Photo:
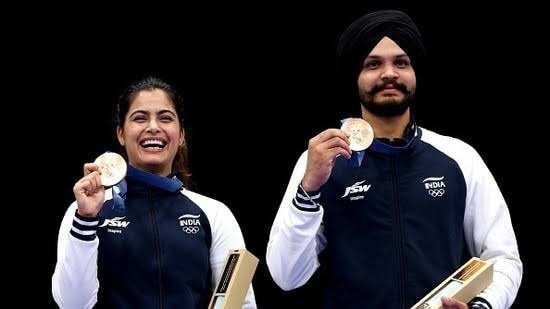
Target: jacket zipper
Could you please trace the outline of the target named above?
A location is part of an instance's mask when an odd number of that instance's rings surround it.
[[[399,190],[398,191],[399,186],[397,169],[396,164],[396,157],[392,157],[391,159],[392,175],[394,195],[394,216],[396,232],[396,243],[398,254],[398,261],[400,268],[400,279],[399,281],[400,287],[401,304],[402,308],[406,308],[405,306],[407,294],[406,289],[405,266],[404,251],[403,234],[400,215]]]
[[[151,189],[149,186],[149,206],[152,225],[153,233],[153,238],[155,250],[155,258],[157,261],[158,268],[157,274],[159,290],[159,308],[163,309],[163,295],[162,264],[160,248],[159,235],[158,226],[156,218],[156,214],[152,199]]]

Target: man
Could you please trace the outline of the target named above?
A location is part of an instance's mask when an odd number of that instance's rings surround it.
[[[319,267],[323,271],[324,301],[325,308],[410,308],[464,263],[472,255],[494,263],[493,282],[468,304],[449,298],[442,298],[444,308],[509,308],[515,299],[522,276],[522,267],[507,205],[492,175],[476,151],[464,142],[418,127],[411,114],[411,104],[415,98],[417,76],[421,69],[424,50],[420,33],[411,18],[402,12],[390,10],[367,14],[351,24],[341,37],[338,48],[340,66],[352,91],[361,103],[362,118],[372,125],[375,139],[366,151],[352,151],[347,134],[338,129],[327,129],[311,139],[306,152],[299,158],[272,227],[267,252],[267,264],[274,280],[284,291],[303,286]]]

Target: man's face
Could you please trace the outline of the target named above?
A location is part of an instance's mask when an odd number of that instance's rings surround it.
[[[376,115],[388,117],[401,115],[407,110],[414,95],[416,86],[416,76],[410,60],[406,54],[394,41],[385,36],[373,49],[364,61],[363,67],[358,78],[358,88],[361,104],[370,112]]]

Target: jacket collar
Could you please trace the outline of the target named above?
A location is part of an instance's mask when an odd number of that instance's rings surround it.
[[[408,125],[405,132],[403,139],[398,139],[393,141],[383,138],[376,138],[368,149],[368,151],[371,151],[388,155],[394,155],[398,154],[404,150],[410,148],[421,136],[421,131],[416,124],[415,120],[411,120]]]
[[[128,164],[128,168],[126,178],[129,180],[135,180],[152,186],[158,188],[171,192],[175,192],[181,190],[183,187],[183,183],[174,175],[166,176],[168,177],[161,176],[138,169]]]

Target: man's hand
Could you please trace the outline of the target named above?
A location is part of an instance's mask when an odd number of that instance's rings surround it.
[[[348,135],[339,129],[327,129],[311,139],[310,140],[308,146],[308,154],[306,171],[303,179],[302,180],[302,187],[307,192],[317,191],[328,179],[331,173],[336,157],[340,155],[344,156],[347,159],[351,158],[351,151],[349,144]]]
[[[443,304],[443,308],[448,309],[468,309],[468,308],[467,304],[464,303],[452,298],[446,297],[442,297],[441,300]]]

